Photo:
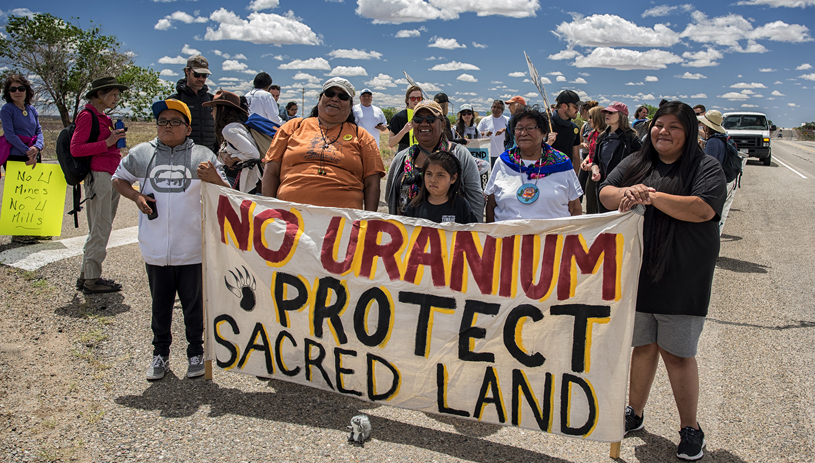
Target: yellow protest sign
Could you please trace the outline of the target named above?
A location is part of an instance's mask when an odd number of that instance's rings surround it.
[[[61,232],[67,183],[59,165],[38,163],[33,169],[22,162],[9,161],[7,167],[0,216],[0,235],[60,236]]]

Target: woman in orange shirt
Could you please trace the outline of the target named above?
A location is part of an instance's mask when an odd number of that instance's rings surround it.
[[[354,89],[350,82],[345,79],[334,77],[324,83],[318,102],[310,117],[290,120],[279,129],[264,159],[267,164],[263,175],[262,188],[263,195],[288,201],[321,206],[363,209],[376,212],[379,202],[381,177],[386,173],[375,139],[366,130],[359,130],[352,112]]]

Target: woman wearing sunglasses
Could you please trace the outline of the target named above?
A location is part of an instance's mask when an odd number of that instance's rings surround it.
[[[459,139],[473,139],[478,138],[478,132],[475,124],[475,120],[478,114],[473,109],[472,105],[468,104],[462,104],[460,110],[457,114],[456,123],[454,129],[454,138]]]
[[[386,187],[386,200],[390,214],[402,215],[409,204],[421,192],[422,182],[421,171],[428,156],[437,151],[448,152],[454,155],[461,165],[460,187],[462,196],[467,200],[478,221],[482,221],[484,199],[478,167],[475,159],[466,148],[457,143],[448,141],[444,132],[444,118],[442,108],[434,101],[423,101],[414,108],[411,122],[417,143],[398,153],[394,158],[389,169]]]
[[[38,119],[38,113],[31,104],[34,93],[29,81],[22,74],[11,74],[6,78],[3,89],[3,97],[6,102],[0,111],[4,134],[0,139],[0,163],[7,172],[7,161],[18,161],[34,167],[37,162],[41,162],[41,151],[44,145],[43,134]],[[34,242],[37,237],[31,236],[12,236],[12,242],[25,244]]]
[[[293,119],[280,127],[265,157],[266,167],[263,174],[262,195],[288,201],[327,207],[340,207],[375,211],[379,208],[380,180],[385,171],[376,141],[371,134],[357,127],[352,109],[355,91],[349,80],[334,77],[324,83],[317,104],[312,111],[310,117]]]
[[[400,111],[393,115],[389,125],[389,135],[388,144],[391,151],[395,148],[398,153],[411,145],[415,145],[416,141],[412,129],[412,120],[414,109],[423,99],[422,89],[414,84],[407,89],[405,96],[406,109]]]

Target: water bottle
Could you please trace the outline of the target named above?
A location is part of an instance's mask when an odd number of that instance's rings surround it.
[[[122,138],[117,141],[117,148],[125,148],[126,146],[126,139]],[[117,121],[115,125],[115,129],[122,129],[124,128],[124,124],[122,120],[121,119],[117,119]]]

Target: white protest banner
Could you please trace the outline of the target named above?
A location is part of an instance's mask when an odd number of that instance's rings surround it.
[[[480,139],[471,139],[467,140],[466,147],[475,158],[487,161],[488,163],[490,160],[490,156],[489,152],[491,141],[489,138],[484,138]]]
[[[642,246],[642,217],[633,213],[596,215],[558,220],[516,221],[493,224],[447,225],[371,212],[309,206],[244,194],[205,183],[202,188],[206,332],[206,358],[225,370],[280,379],[381,404],[607,442],[618,442],[623,436],[623,415]]]

